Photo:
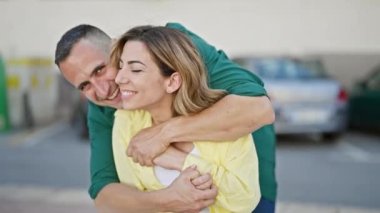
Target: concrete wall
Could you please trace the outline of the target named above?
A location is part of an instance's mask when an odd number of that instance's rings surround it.
[[[247,54],[258,55],[282,54],[301,55],[320,55],[326,58],[330,72],[349,85],[352,81],[360,76],[379,61],[380,49],[380,29],[377,24],[380,19],[380,1],[372,0],[261,0],[122,0],[0,0],[0,50],[5,58],[39,56],[53,56],[55,45],[63,32],[75,25],[82,23],[88,23],[96,25],[102,28],[111,35],[116,37],[132,26],[140,24],[164,24],[169,21],[175,21],[180,22],[219,48],[224,49],[230,56]]]
[[[7,91],[10,121],[13,127],[32,127],[36,125],[42,125],[50,122],[56,118],[58,93],[58,81],[60,77],[53,69],[53,62],[48,58],[21,58],[8,60],[7,69]]]
[[[130,27],[137,24],[163,24],[169,21],[180,21],[209,40],[231,53],[269,53],[273,52],[294,53],[306,53],[316,51],[323,51],[376,52],[380,51],[380,29],[377,24],[380,17],[380,1],[374,0],[276,0],[195,0],[191,1],[183,0],[91,0],[2,0],[0,4],[0,18],[1,34],[0,47],[5,54],[51,54],[58,38],[65,30],[74,25],[85,22],[97,25],[104,29],[112,35],[117,36]]]

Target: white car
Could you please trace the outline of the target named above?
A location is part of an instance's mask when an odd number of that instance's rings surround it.
[[[347,124],[347,94],[339,82],[329,77],[324,70],[320,61],[305,61],[283,58],[241,58],[234,60],[239,64],[256,74],[264,81],[265,87],[274,107],[276,116],[275,127],[277,134],[319,134],[325,139],[331,141],[337,139],[346,128]]]

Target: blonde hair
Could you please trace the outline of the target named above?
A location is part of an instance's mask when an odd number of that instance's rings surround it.
[[[182,83],[175,95],[173,106],[174,112],[178,115],[187,115],[193,113],[199,112],[215,103],[227,94],[224,91],[211,89],[207,86],[207,74],[202,60],[200,55],[190,40],[181,32],[177,30],[164,27],[143,26],[139,26],[129,30],[120,37],[113,46],[111,53],[111,63],[113,67],[118,67],[120,59],[125,43],[129,41],[141,41],[146,45],[152,57],[160,69],[163,76],[168,77],[175,72],[179,73],[182,79]]]

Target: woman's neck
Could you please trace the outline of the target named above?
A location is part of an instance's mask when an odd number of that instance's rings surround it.
[[[152,125],[157,125],[165,122],[174,117],[175,114],[172,108],[172,99],[170,98],[162,100],[159,104],[158,102],[155,106],[149,107],[151,108],[146,110],[151,114],[152,120]]]
[[[174,117],[172,111],[171,113],[171,109],[170,112],[164,112],[161,110],[162,111],[156,110],[158,111],[149,111],[150,115],[151,113],[152,119],[152,125],[157,125],[163,123],[167,121],[173,117]]]

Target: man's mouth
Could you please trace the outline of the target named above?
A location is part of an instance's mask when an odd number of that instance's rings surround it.
[[[120,88],[116,88],[112,94],[110,94],[112,95],[108,97],[107,100],[111,100],[115,99],[118,95],[120,90],[118,89]]]

